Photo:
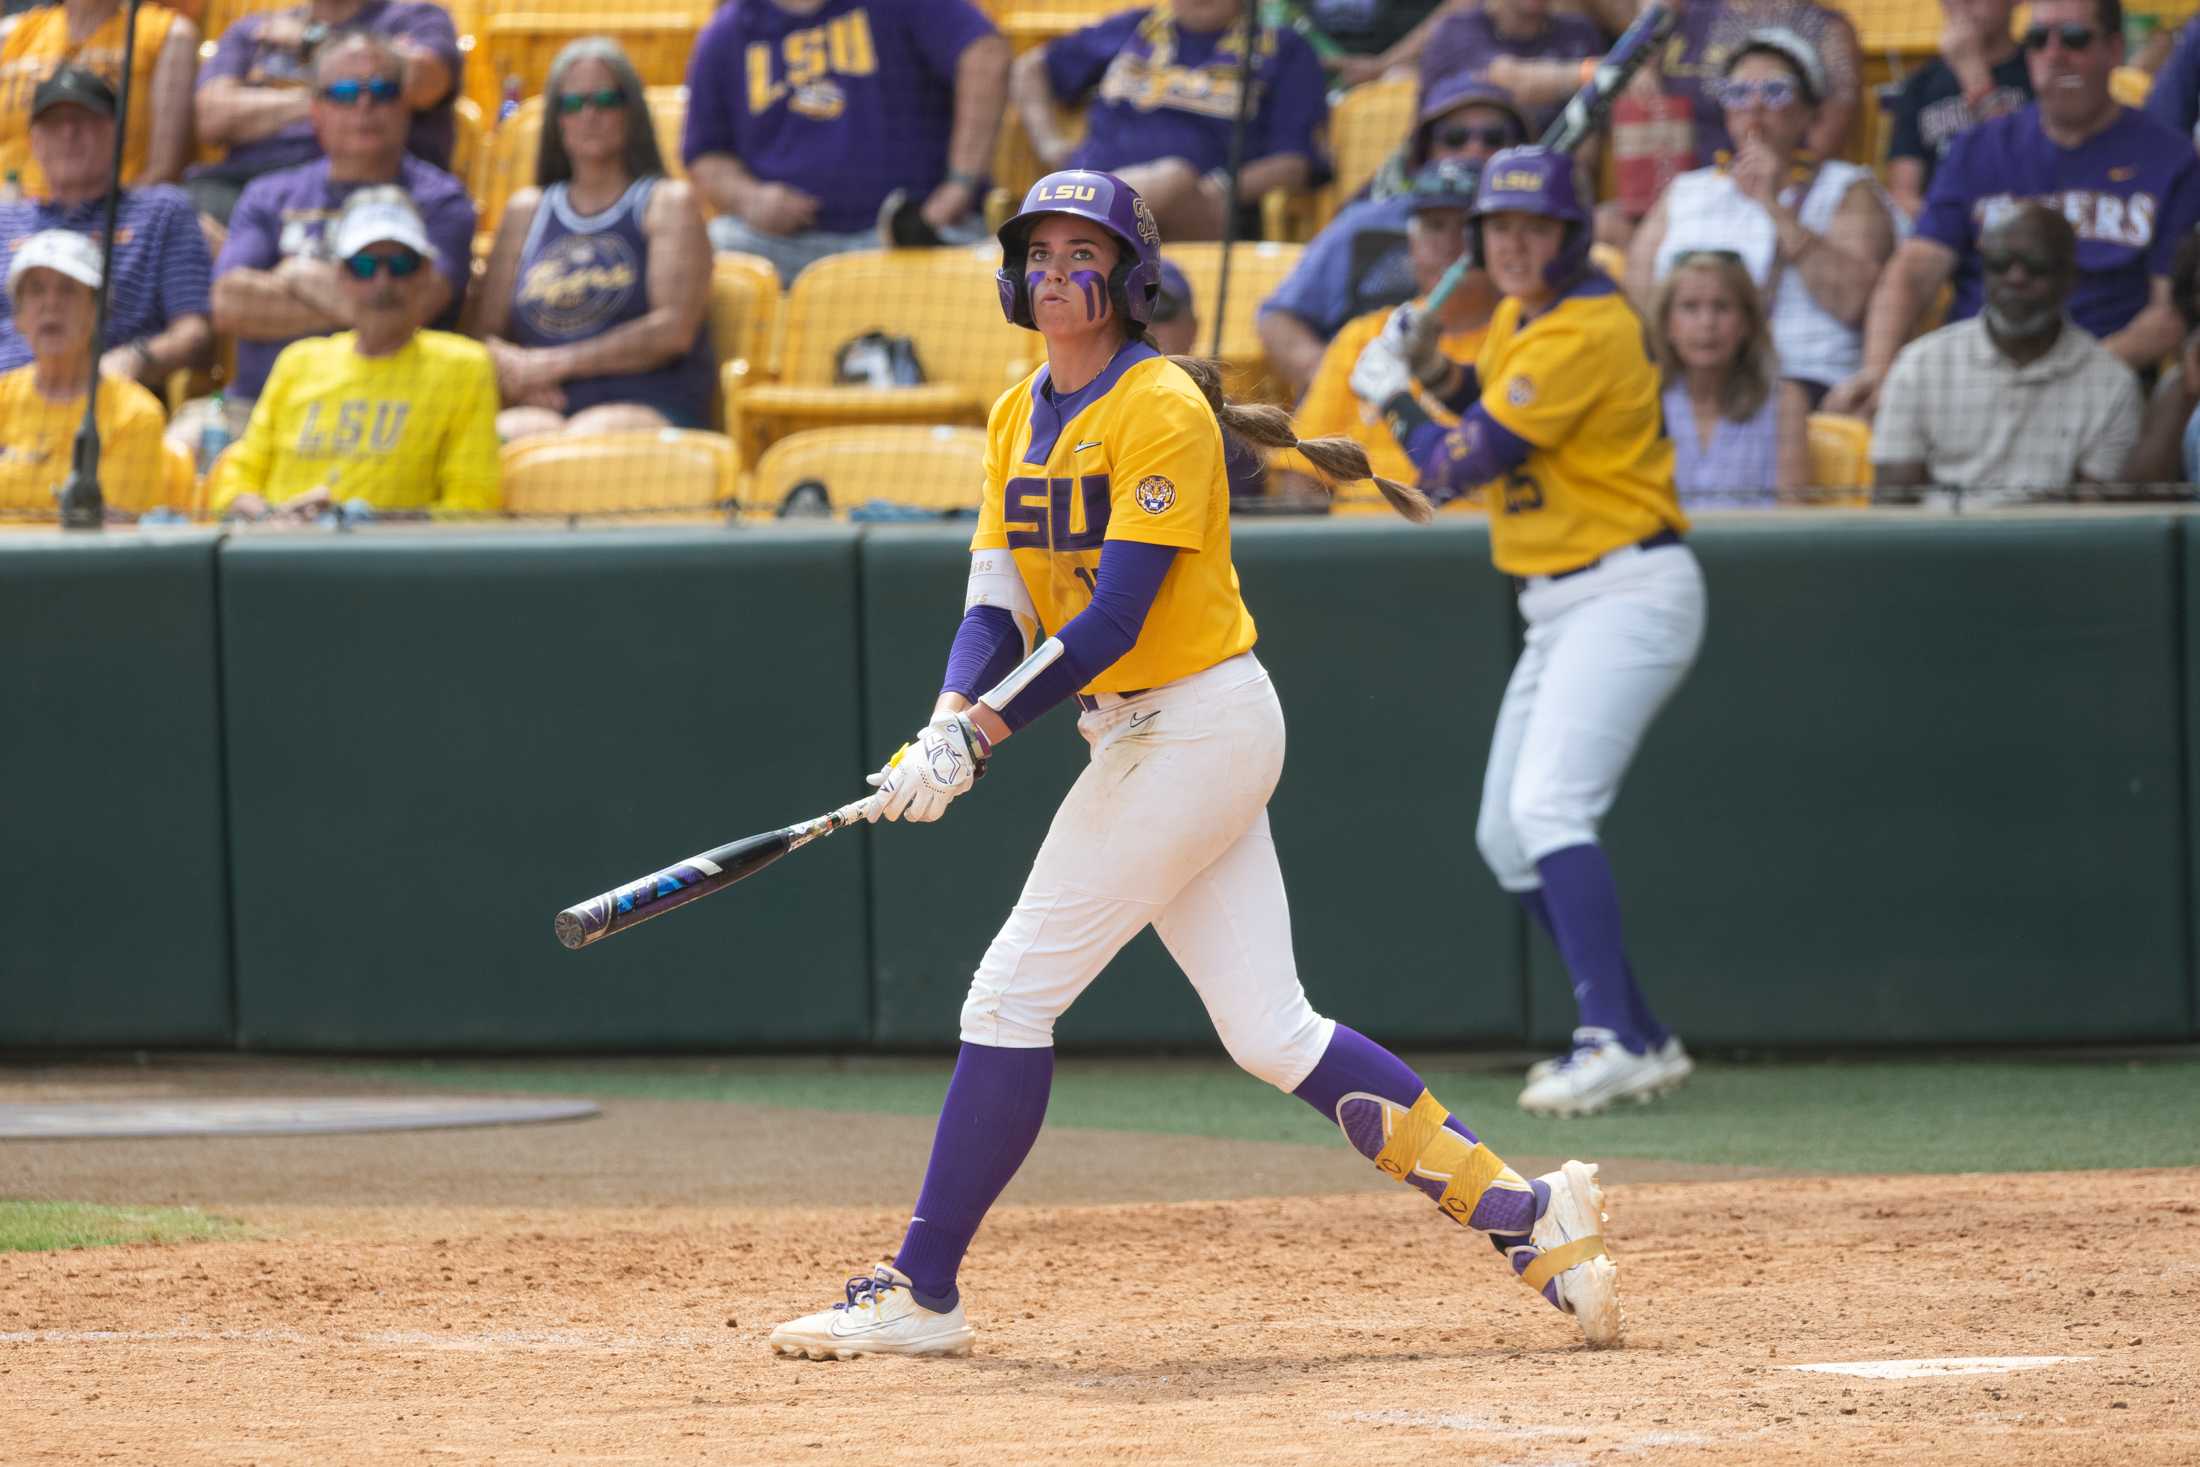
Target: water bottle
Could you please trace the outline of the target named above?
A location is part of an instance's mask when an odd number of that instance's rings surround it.
[[[506,76],[503,86],[502,100],[497,115],[496,122],[500,125],[514,116],[520,108],[522,84],[518,76],[515,74]]]
[[[201,476],[211,473],[215,460],[233,439],[228,427],[224,394],[218,392],[212,402],[212,410],[203,424],[198,447],[198,470]]]

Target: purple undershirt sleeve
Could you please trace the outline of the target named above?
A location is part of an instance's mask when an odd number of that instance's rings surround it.
[[[1164,578],[1177,553],[1177,547],[1111,538],[1104,543],[1091,603],[1055,634],[1065,652],[1004,707],[997,710],[1013,732],[1020,729],[1110,668],[1134,646]]]
[[[1023,639],[1013,614],[1002,606],[979,605],[968,608],[952,642],[941,691],[956,693],[973,701],[1013,670],[1023,657]]]
[[[1458,428],[1449,430],[1426,418],[1399,439],[1420,472],[1420,486],[1435,504],[1444,504],[1484,483],[1502,477],[1525,461],[1534,447],[1495,420],[1481,405],[1477,404],[1465,413]]]

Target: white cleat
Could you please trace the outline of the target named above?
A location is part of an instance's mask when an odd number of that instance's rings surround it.
[[[1548,1284],[1559,1309],[1574,1316],[1591,1348],[1611,1347],[1619,1342],[1622,1327],[1617,1288],[1617,1266],[1606,1250],[1602,1236],[1605,1213],[1595,1165],[1569,1160],[1558,1170],[1537,1178],[1549,1188],[1551,1202],[1528,1236],[1528,1244],[1509,1252],[1529,1255],[1520,1277],[1540,1294]]]
[[[1639,1055],[1627,1050],[1609,1030],[1577,1029],[1575,1050],[1559,1060],[1543,1062],[1532,1068],[1518,1102],[1523,1109],[1535,1114],[1564,1117],[1596,1114],[1623,1098],[1644,1102],[1680,1083],[1693,1066],[1675,1038],[1655,1051]],[[1679,1073],[1662,1056],[1677,1050]]]
[[[924,1307],[914,1299],[909,1278],[890,1266],[881,1263],[870,1274],[851,1277],[846,1284],[847,1301],[778,1326],[768,1340],[776,1354],[819,1360],[844,1360],[863,1355],[966,1356],[975,1340],[959,1300],[953,1309],[943,1314]]]
[[[1669,1035],[1666,1041],[1651,1053],[1662,1072],[1660,1083],[1654,1091],[1637,1096],[1638,1100],[1643,1102],[1676,1089],[1692,1075],[1695,1068],[1694,1062],[1677,1035]]]

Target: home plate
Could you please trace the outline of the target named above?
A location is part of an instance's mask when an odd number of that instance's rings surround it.
[[[155,1101],[0,1103],[0,1139],[97,1139],[185,1136],[317,1134],[487,1126],[580,1119],[600,1114],[598,1105],[584,1100],[549,1098],[441,1098],[392,1096],[371,1098],[258,1099],[170,1099]]]
[[[2088,1360],[2093,1356],[2044,1356],[1976,1357],[1951,1357],[1882,1361],[1820,1363],[1786,1367],[1796,1371],[1844,1375],[1873,1379],[1904,1380],[2008,1373]]]

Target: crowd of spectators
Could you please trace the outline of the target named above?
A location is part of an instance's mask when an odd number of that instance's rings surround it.
[[[1409,472],[1345,387],[1357,350],[1459,258],[1479,165],[1542,132],[1635,12],[1639,0],[1302,0],[1248,16],[1243,0],[1154,0],[1014,49],[983,0],[736,0],[701,22],[689,56],[677,159],[662,151],[641,73],[611,38],[575,40],[550,65],[532,174],[489,221],[454,167],[467,55],[449,10],[428,0],[319,0],[244,13],[201,48],[202,0],[142,4],[130,77],[122,77],[122,0],[52,0],[0,19],[0,252],[0,508],[41,508],[67,465],[49,435],[98,370],[100,419],[127,436],[164,421],[172,452],[199,457],[217,506],[240,517],[496,508],[498,442],[629,429],[709,429],[718,404],[709,311],[714,251],[760,256],[787,286],[818,259],[848,251],[981,242],[1004,128],[1043,166],[1107,168],[1139,188],[1170,244],[1261,236],[1275,195],[1330,201],[1256,321],[1269,379],[1308,432],[1361,436],[1385,474]],[[1811,0],[1670,0],[1676,30],[1579,161],[1609,268],[1643,319],[1686,497],[1706,507],[1784,504],[1810,495],[1813,427],[1839,417],[1870,426],[1869,460],[1883,497],[2015,502],[2096,484],[2189,484],[2200,449],[2200,154],[2200,17],[2181,27],[2137,107],[2118,0],[1942,0],[1939,50],[1869,97],[1859,32],[1839,6]],[[1335,189],[1331,107],[1355,85],[1412,89],[1391,160]],[[1495,298],[1473,269],[1441,313],[1445,352],[1470,360]],[[119,189],[104,334],[79,317],[112,186]],[[1303,486],[1289,461],[1247,455],[1232,467],[1239,493],[1291,497]],[[1172,266],[1155,331],[1190,344],[1197,305]],[[220,390],[176,401],[187,370]],[[1660,180],[1636,198],[1615,179]],[[155,490],[111,492],[124,509]]]

